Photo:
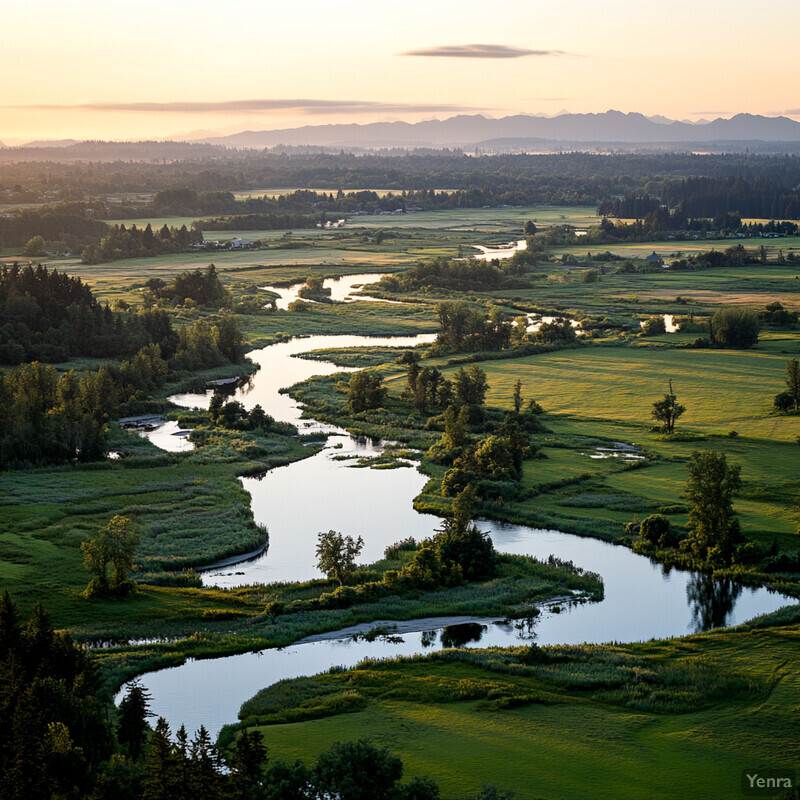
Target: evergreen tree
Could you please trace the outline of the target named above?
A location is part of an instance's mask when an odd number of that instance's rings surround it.
[[[221,762],[218,750],[212,741],[207,729],[201,724],[192,741],[190,751],[190,781],[191,791],[188,796],[196,800],[217,800],[221,784],[221,777],[220,768]]]
[[[263,795],[264,783],[264,769],[266,765],[266,748],[263,743],[263,735],[258,731],[249,731],[245,729],[236,741],[233,755],[230,761],[232,793],[233,800],[258,800]]]
[[[150,696],[137,680],[130,685],[128,692],[119,704],[117,714],[117,739],[123,748],[133,760],[138,760],[142,752],[149,729],[146,719],[151,715],[149,709]]]
[[[165,719],[161,716],[157,722],[150,744],[150,750],[147,760],[147,776],[144,787],[143,800],[173,800],[180,789],[177,778],[180,773],[176,769],[178,762],[176,751],[171,739],[170,729]]]

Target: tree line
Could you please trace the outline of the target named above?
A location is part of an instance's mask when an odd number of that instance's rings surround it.
[[[174,353],[177,337],[166,314],[158,310],[137,314],[116,314],[106,305],[100,304],[80,278],[61,273],[41,265],[20,267],[16,265],[0,268],[0,363],[13,364],[36,360],[55,362],[65,361],[76,356],[101,357],[130,356],[148,344],[159,344],[168,356]]]
[[[160,344],[148,344],[135,353],[133,357],[120,363],[105,363],[95,372],[70,370],[60,374],[53,366],[35,361],[22,364],[16,369],[0,370],[0,469],[60,463],[75,460],[85,462],[104,457],[107,449],[106,423],[117,414],[136,413],[145,407],[152,392],[178,373],[239,361],[243,356],[243,337],[232,315],[225,315],[216,322],[204,319],[178,329],[173,357],[165,358]]]
[[[404,771],[401,759],[365,740],[335,743],[309,764],[270,759],[260,732],[246,730],[222,747],[213,741],[203,725],[191,736],[182,725],[174,735],[163,717],[150,729],[150,697],[140,684],[133,682],[115,711],[110,703],[90,653],[73,642],[67,633],[54,630],[49,614],[37,603],[26,622],[7,591],[0,595],[0,714],[5,723],[0,727],[0,800],[220,800],[324,800],[335,796],[343,800],[439,800],[439,787],[428,777],[415,777],[401,784]],[[483,800],[500,796],[488,787],[472,799]]]
[[[81,259],[84,264],[94,264],[134,257],[149,257],[171,253],[183,252],[189,245],[202,242],[203,238],[202,231],[194,228],[189,231],[184,224],[180,228],[170,227],[164,224],[158,232],[154,233],[149,222],[143,229],[134,224],[128,228],[123,224],[107,228],[107,234],[100,239],[99,244],[89,244],[81,253]]]
[[[204,324],[199,320],[191,331],[175,330],[167,313],[151,306],[160,300],[172,305],[192,303],[198,306],[216,308],[230,305],[230,295],[221,284],[213,264],[202,272],[198,270],[183,273],[169,283],[153,278],[146,286],[145,307],[137,313],[115,313],[106,305],[100,304],[80,278],[50,270],[40,264],[35,267],[0,267],[0,364],[18,364],[28,361],[62,362],[77,356],[118,358],[132,356],[147,345],[158,345],[164,358],[171,359],[181,351],[194,350],[205,354],[201,360],[207,367],[242,359],[242,339],[232,318],[221,320],[204,332]],[[211,348],[219,351],[216,356],[210,353]]]
[[[16,369],[0,370],[0,469],[27,464],[50,464],[73,460],[90,461],[106,455],[106,422],[116,413],[135,410],[172,376],[198,369],[239,362],[244,356],[244,339],[234,316],[226,313],[215,319],[200,318],[191,325],[174,328],[167,312],[158,309],[120,315],[99,304],[81,279],[40,268],[4,268],[0,273],[0,331],[8,337],[0,347],[0,359],[20,365]],[[103,364],[96,372],[71,370],[61,373],[41,360],[51,357],[57,362],[78,355],[113,358],[128,355],[128,359]],[[204,273],[187,273],[173,281],[173,289],[187,286],[213,292],[223,291],[212,267]]]
[[[69,202],[32,209],[24,209],[12,214],[0,215],[0,246],[9,247],[22,247],[37,235],[50,242],[62,243],[54,249],[63,248],[72,252],[79,251],[83,245],[98,241],[108,230],[108,225],[87,211],[87,205],[82,202]]]
[[[56,194],[62,199],[84,199],[101,195],[152,193],[179,187],[201,192],[230,191],[268,186],[313,186],[332,191],[378,187],[395,191],[489,187],[496,192],[538,192],[536,202],[592,197],[592,202],[638,190],[659,196],[666,181],[679,181],[691,176],[769,181],[795,188],[800,182],[800,158],[779,155],[662,153],[596,154],[583,152],[540,154],[467,154],[459,150],[398,149],[382,152],[320,152],[319,148],[276,149],[272,151],[236,152],[207,145],[187,145],[179,161],[172,154],[181,143],[135,143],[136,151],[122,157],[113,154],[129,152],[131,143],[82,143],[88,154],[83,161],[60,161],[52,156],[68,155],[68,148],[50,151],[46,172],[33,158],[44,151],[27,151],[32,160],[24,161],[11,150],[0,168],[0,189],[39,193],[42,198]],[[170,153],[165,160],[154,161],[146,152],[149,145]],[[110,152],[109,160],[103,160],[102,150]]]

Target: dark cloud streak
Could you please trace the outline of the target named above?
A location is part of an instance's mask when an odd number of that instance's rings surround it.
[[[68,105],[54,104],[33,104],[6,107],[43,111],[75,111],[191,114],[210,113],[266,113],[291,111],[308,115],[347,113],[353,114],[382,112],[387,113],[421,113],[478,111],[484,109],[444,104],[404,103],[389,103],[372,101],[306,99],[253,99],[249,100],[168,102],[99,102]]]
[[[557,50],[535,50],[504,45],[488,44],[471,44],[465,45],[440,46],[402,52],[401,56],[460,58],[495,59],[508,59],[535,56],[540,57],[569,55],[563,51]]]

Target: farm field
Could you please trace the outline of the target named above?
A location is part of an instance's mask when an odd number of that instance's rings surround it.
[[[692,314],[709,315],[722,303],[762,310],[769,302],[780,301],[787,309],[800,309],[800,270],[797,265],[768,264],[726,269],[671,272],[667,271],[616,274],[614,264],[605,266],[606,273],[600,275],[598,282],[586,283],[582,280],[582,270],[541,263],[535,270],[534,286],[530,289],[497,291],[490,296],[512,303],[517,300],[523,300],[543,308],[603,315],[613,318],[641,319],[653,314],[666,313],[688,316]]]
[[[594,347],[504,361],[484,362],[490,387],[487,399],[492,406],[509,407],[515,380],[521,380],[525,396],[534,397],[551,413],[581,418],[639,424],[646,423],[653,400],[667,391],[667,380],[672,379],[674,389],[687,409],[678,426],[709,434],[726,435],[731,429],[746,437],[793,443],[800,429],[797,419],[773,414],[771,407],[772,398],[782,387],[785,376],[786,357],[751,351],[689,350],[666,347]]]
[[[800,237],[783,237],[778,239],[762,238],[736,239],[673,240],[633,243],[620,243],[596,244],[588,247],[593,252],[603,252],[608,251],[623,258],[643,258],[654,252],[666,260],[684,258],[692,254],[714,250],[721,251],[732,245],[740,244],[749,249],[764,247],[770,260],[774,259],[782,249],[784,256],[800,248]],[[553,248],[553,252],[568,253],[578,256],[586,255],[587,247],[581,244]]]

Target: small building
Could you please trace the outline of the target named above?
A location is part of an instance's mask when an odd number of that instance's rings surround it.
[[[649,255],[645,259],[648,263],[657,264],[663,263],[663,258],[654,251]]]

